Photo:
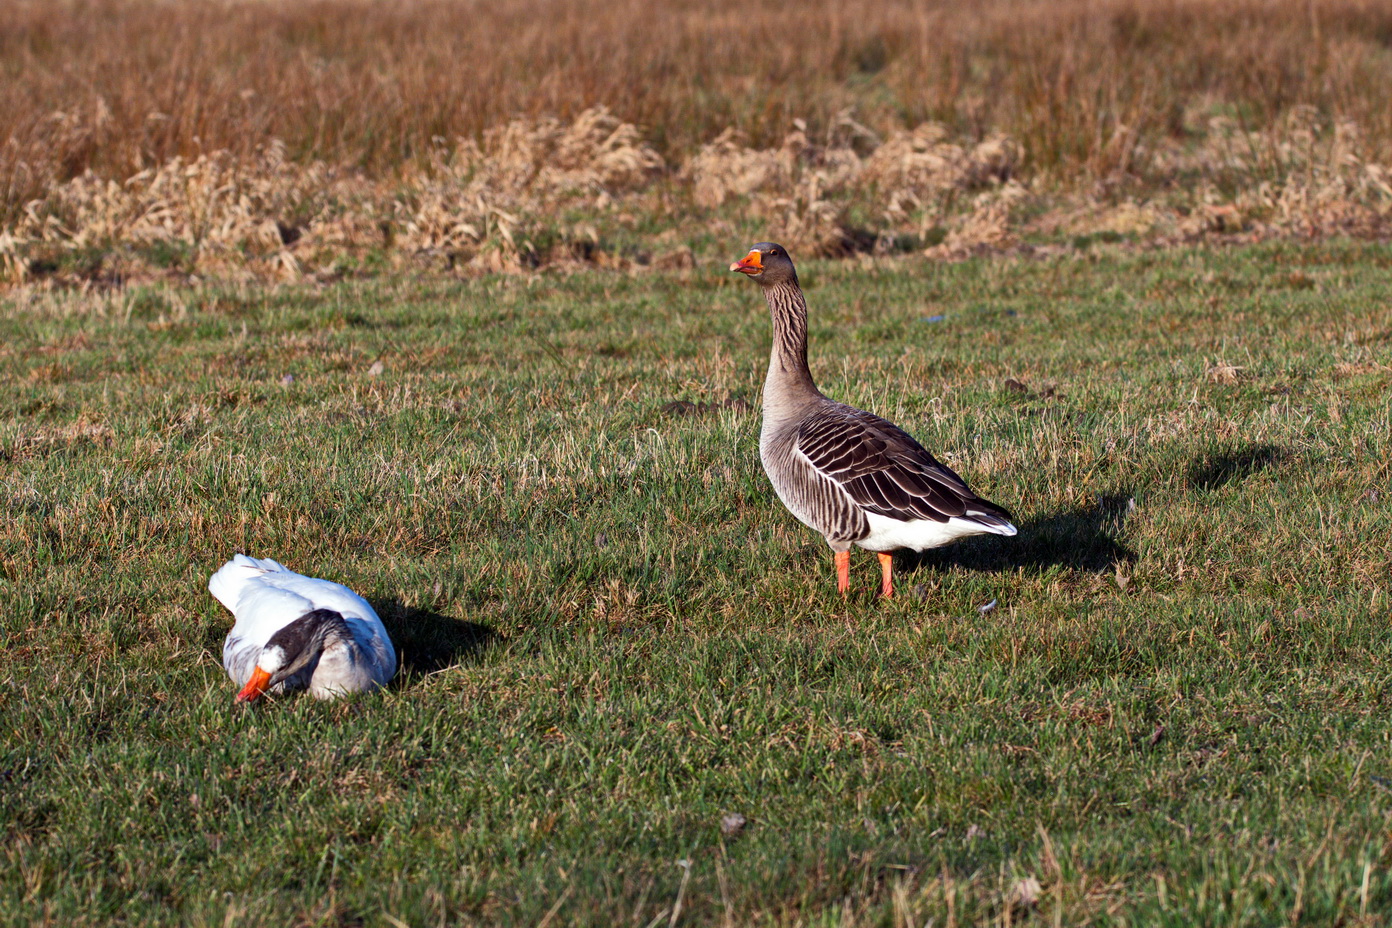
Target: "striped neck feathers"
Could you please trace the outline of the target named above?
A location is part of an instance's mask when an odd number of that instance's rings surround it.
[[[764,288],[764,293],[771,315],[773,336],[769,366],[765,389],[765,405],[771,400],[769,392],[820,395],[811,376],[807,360],[807,344],[808,338],[806,301],[795,276],[790,279],[771,284]]]

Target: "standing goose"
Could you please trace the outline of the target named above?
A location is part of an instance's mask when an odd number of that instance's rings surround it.
[[[269,690],[280,692],[305,688],[317,699],[330,699],[344,694],[371,690],[388,682],[396,671],[396,655],[392,644],[374,609],[360,596],[340,584],[299,574],[270,559],[254,559],[238,553],[209,579],[209,591],[235,616],[235,624],[224,643],[223,664],[232,680],[242,688],[235,701],[253,701]]]
[[[780,244],[756,243],[747,256],[729,267],[760,283],[772,317],[773,343],[764,389],[760,453],[763,466],[780,500],[799,521],[823,534],[833,551],[839,592],[848,591],[851,543],[876,552],[882,569],[882,596],[893,596],[891,551],[907,547],[920,552],[974,534],[1016,535],[1007,510],[975,495],[962,479],[893,423],[862,410],[830,400],[816,388],[807,365],[807,307],[791,260]]]

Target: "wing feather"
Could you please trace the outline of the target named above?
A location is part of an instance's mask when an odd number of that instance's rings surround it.
[[[976,496],[958,475],[934,457],[906,432],[884,419],[852,407],[834,403],[804,421],[798,431],[797,448],[820,473],[836,482],[865,511],[904,521],[926,519],[942,523],[952,518],[968,518],[990,524],[1011,518],[1004,509]]]

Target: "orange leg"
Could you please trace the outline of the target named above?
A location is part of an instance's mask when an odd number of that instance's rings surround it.
[[[881,566],[882,572],[882,596],[886,598],[892,597],[893,593],[893,584],[892,573],[893,559],[891,554],[882,552],[878,552],[877,556]]]
[[[838,592],[844,595],[849,589],[849,573],[850,551],[834,552],[834,560],[837,576]]]

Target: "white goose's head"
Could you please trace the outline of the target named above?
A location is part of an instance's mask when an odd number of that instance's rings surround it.
[[[327,647],[346,641],[351,641],[351,634],[342,615],[336,611],[320,609],[305,614],[277,630],[262,648],[251,677],[235,699],[237,703],[254,701],[272,687],[294,674],[314,664]]]

